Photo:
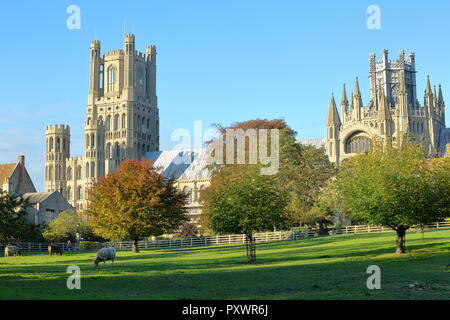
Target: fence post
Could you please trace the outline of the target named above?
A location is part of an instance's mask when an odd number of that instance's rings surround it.
[[[270,233],[266,232],[266,242],[269,242],[269,234]]]
[[[439,222],[436,223],[436,228],[439,229]]]
[[[220,244],[219,243],[219,237],[217,234],[216,239],[216,245]]]
[[[368,233],[370,233],[371,232],[370,227],[370,225],[368,225]]]
[[[191,236],[190,241],[190,245],[192,248],[193,244],[193,239]]]
[[[280,230],[279,235],[279,239],[281,242],[282,238],[282,234]]]
[[[204,237],[204,244],[206,247],[207,243],[207,237]]]
[[[31,252],[31,244],[29,241],[28,246],[28,251]]]
[[[41,251],[41,243],[39,243],[39,251]]]

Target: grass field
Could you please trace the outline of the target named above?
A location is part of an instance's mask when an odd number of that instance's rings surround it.
[[[450,270],[444,267],[450,263],[450,230],[427,231],[424,236],[411,232],[407,234],[407,248],[412,250],[411,254],[399,256],[394,255],[395,233],[387,233],[333,236],[306,240],[261,244],[257,246],[257,263],[249,266],[245,262],[245,248],[241,246],[217,246],[168,250],[148,250],[137,254],[119,251],[115,266],[102,264],[97,271],[92,262],[95,252],[68,253],[61,256],[49,256],[43,253],[18,257],[0,258],[0,299],[448,299],[450,295]],[[67,275],[66,268],[70,265],[78,265],[82,269],[81,290],[68,290],[66,286]],[[373,264],[381,266],[381,290],[367,290],[367,267]],[[421,288],[408,288],[415,282],[419,283]]]

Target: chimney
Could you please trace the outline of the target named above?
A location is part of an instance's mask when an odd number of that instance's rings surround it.
[[[25,156],[22,155],[18,157],[19,171],[19,192],[20,194],[24,194],[25,192]]]

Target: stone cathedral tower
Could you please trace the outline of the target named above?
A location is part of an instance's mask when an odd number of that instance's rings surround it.
[[[156,46],[147,46],[145,53],[137,51],[135,47],[135,37],[132,33],[125,36],[123,49],[101,53],[101,43],[97,40],[91,41],[89,58],[90,62],[89,90],[85,124],[84,155],[80,157],[70,157],[70,127],[62,125],[48,126],[46,132],[47,143],[45,175],[45,191],[61,191],[71,205],[80,210],[86,209],[88,204],[86,197],[88,188],[96,179],[116,170],[121,161],[127,159],[139,159],[143,157],[144,153],[159,150],[159,115],[156,92]]]
[[[333,96],[330,104],[327,121],[327,138],[326,147],[328,156],[331,162],[338,163],[357,153],[370,149],[375,136],[379,137],[384,141],[389,141],[394,144],[398,143],[407,132],[416,141],[422,143],[429,154],[437,154],[444,149],[442,136],[446,132],[445,123],[445,105],[440,84],[437,94],[436,87],[432,88],[429,77],[427,78],[423,105],[418,102],[416,91],[415,53],[410,53],[405,60],[404,50],[399,51],[398,59],[392,61],[388,59],[388,50],[383,50],[381,60],[377,62],[375,54],[371,54],[369,59],[370,103],[364,107],[357,77],[354,90],[348,100],[345,84],[342,95],[340,116]]]

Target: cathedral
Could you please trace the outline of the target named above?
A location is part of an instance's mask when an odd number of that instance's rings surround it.
[[[152,45],[146,47],[145,53],[135,50],[135,37],[132,33],[125,36],[123,49],[109,51],[102,54],[100,41],[95,40],[90,43],[90,67],[88,100],[86,108],[86,117],[84,125],[84,155],[79,157],[70,157],[70,127],[66,125],[48,125],[46,131],[45,192],[60,191],[72,206],[81,212],[87,208],[87,190],[97,178],[104,176],[116,169],[123,159],[141,159],[145,153],[159,151],[159,118],[158,103],[156,93],[156,47]]]
[[[370,102],[364,107],[357,77],[353,93],[348,97],[344,83],[341,101],[341,117],[337,107],[334,96],[332,96],[326,124],[327,130],[326,149],[330,161],[338,164],[356,153],[363,152],[371,148],[374,136],[380,137],[382,141],[392,141],[395,145],[407,132],[414,140],[423,144],[429,155],[437,155],[445,153],[445,145],[450,141],[449,137],[450,131],[445,126],[445,105],[441,87],[431,86],[429,76],[427,80],[423,104],[419,103],[416,91],[416,77],[415,54],[411,53],[405,58],[405,51],[400,51],[397,60],[389,60],[387,50],[383,50],[381,59],[377,62],[375,54],[371,54],[369,59],[370,95]]]

